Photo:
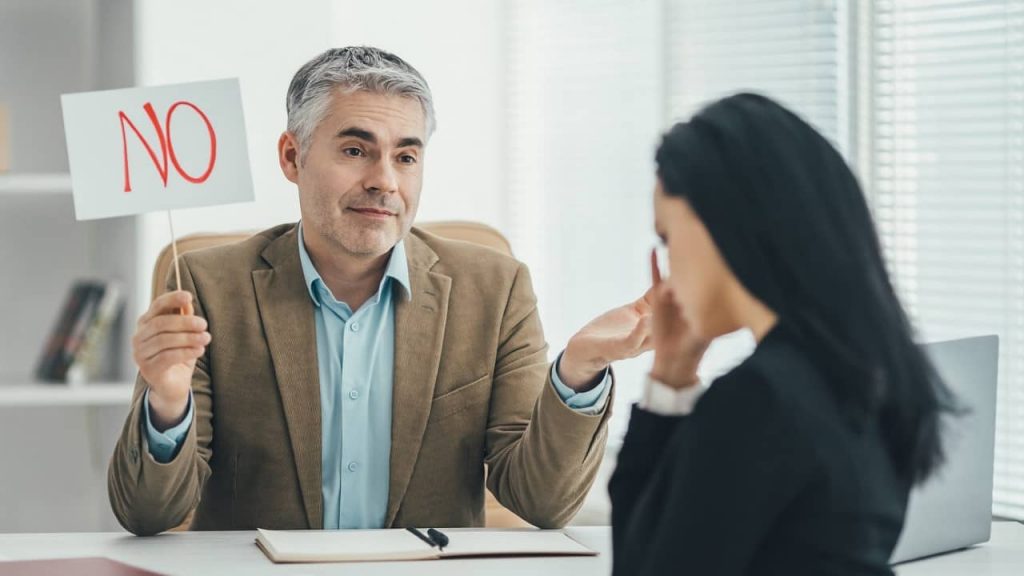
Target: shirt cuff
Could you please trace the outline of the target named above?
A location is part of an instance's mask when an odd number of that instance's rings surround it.
[[[648,376],[645,386],[643,396],[640,402],[640,408],[652,413],[664,416],[679,416],[691,414],[697,402],[708,388],[703,382],[685,388],[677,389],[672,388]]]
[[[551,379],[556,392],[566,406],[584,415],[596,415],[604,409],[611,389],[611,374],[610,369],[606,367],[602,374],[600,383],[590,390],[583,392],[577,392],[563,383],[558,374],[557,368],[560,363],[563,352],[552,365],[551,372]]]
[[[193,418],[193,404],[191,390],[189,394],[187,413],[180,423],[163,432],[159,431],[151,424],[149,398],[149,390],[147,389],[144,396],[144,403],[143,407],[146,433],[150,453],[157,462],[165,464],[174,459],[182,442],[187,434]]]

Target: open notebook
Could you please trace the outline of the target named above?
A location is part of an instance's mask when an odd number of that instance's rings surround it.
[[[321,531],[317,530],[281,531],[259,529],[256,543],[274,563],[313,562],[349,562],[423,560],[453,558],[506,556],[596,556],[597,552],[591,550],[559,531],[526,530],[522,531],[470,530],[446,531],[450,543],[443,551],[431,546],[404,529]]]

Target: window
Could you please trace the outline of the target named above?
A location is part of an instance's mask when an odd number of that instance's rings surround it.
[[[838,0],[730,0],[711,2],[704,0],[669,0],[667,4],[666,27],[667,64],[666,68],[668,115],[673,120],[688,118],[707,102],[740,91],[760,92],[781,102],[799,113],[841,148],[846,148],[845,116],[843,108],[846,88],[841,68],[846,52],[842,43],[845,37]]]
[[[1017,0],[876,0],[868,17],[870,34],[868,58],[872,80],[865,88],[873,121],[868,128],[868,182],[883,245],[904,303],[924,339],[935,340],[994,333],[1000,336],[1000,354],[995,471],[994,513],[1024,519],[1024,4]]]

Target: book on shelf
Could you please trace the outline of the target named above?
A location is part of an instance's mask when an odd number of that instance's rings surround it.
[[[103,353],[111,331],[124,305],[123,291],[118,283],[113,281],[78,281],[70,289],[64,305],[47,340],[36,371],[36,379],[48,382],[82,383],[95,379],[103,369]]]
[[[73,285],[70,290],[59,315],[47,339],[35,372],[36,378],[40,380],[51,380],[64,347],[65,342],[70,334],[71,328],[77,317],[82,311],[85,299],[88,293],[88,286],[84,283],[78,282]]]
[[[67,368],[65,380],[72,384],[81,384],[94,381],[101,376],[104,368],[103,362],[105,350],[115,323],[124,307],[123,292],[119,283],[112,281],[105,283],[104,289],[78,348]]]

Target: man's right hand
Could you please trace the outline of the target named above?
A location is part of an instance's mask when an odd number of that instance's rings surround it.
[[[193,315],[192,293],[185,291],[175,291],[164,294],[154,300],[147,312],[140,317],[132,342],[134,359],[142,376],[150,386],[149,399],[151,423],[159,430],[165,430],[181,422],[187,412],[191,382],[197,359],[205,353],[205,347],[211,340],[205,319]]]

